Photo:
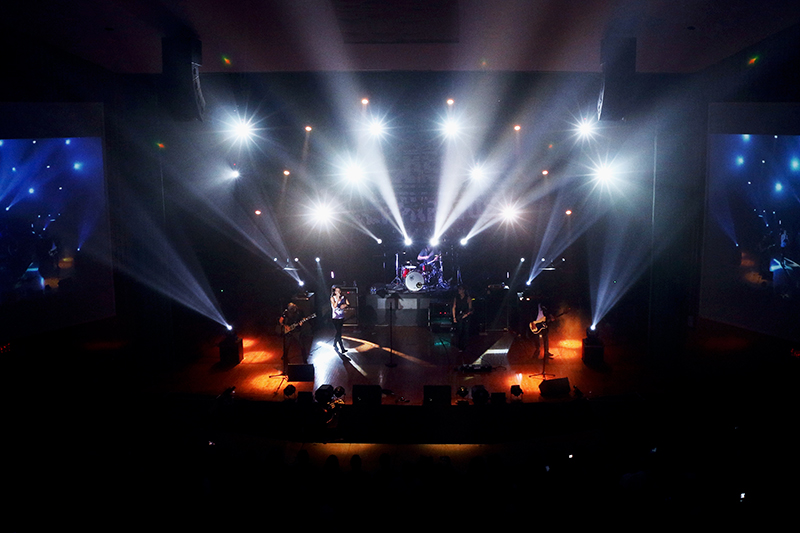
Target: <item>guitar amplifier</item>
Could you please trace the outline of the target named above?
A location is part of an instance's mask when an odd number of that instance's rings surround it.
[[[341,292],[347,299],[351,307],[345,309],[345,314],[344,325],[358,325],[358,308],[359,304],[358,293],[358,287],[341,287]]]
[[[304,293],[298,293],[292,297],[291,302],[295,303],[304,316],[308,316],[312,314],[316,311],[315,302],[315,292],[306,292]]]

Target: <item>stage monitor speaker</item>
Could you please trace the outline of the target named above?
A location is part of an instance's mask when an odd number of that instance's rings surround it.
[[[310,391],[299,391],[297,395],[297,401],[298,405],[310,405],[314,403],[313,393]]]
[[[602,84],[597,104],[598,119],[614,121],[624,119],[629,110],[634,91],[636,60],[636,38],[613,37],[604,39],[601,45],[602,77]]]
[[[381,405],[382,393],[382,388],[378,385],[353,385],[352,392],[352,399],[353,405],[361,405],[368,406]]]
[[[539,389],[542,396],[549,397],[568,395],[571,391],[568,378],[555,378],[557,379],[546,380],[542,381],[539,386]]]
[[[490,403],[493,405],[502,405],[506,404],[506,392],[491,392]]]
[[[311,364],[288,364],[287,378],[289,382],[314,382],[314,366]]]
[[[425,385],[423,388],[423,405],[428,406],[450,406],[452,402],[452,390],[450,385]]]
[[[162,38],[162,99],[167,108],[176,120],[203,120],[206,105],[200,85],[199,68],[202,64],[202,44],[200,40],[187,32],[178,35]]]

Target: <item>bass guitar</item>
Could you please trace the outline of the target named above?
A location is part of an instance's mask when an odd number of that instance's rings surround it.
[[[555,316],[549,320],[545,317],[539,320],[532,321],[529,325],[530,330],[535,334],[538,334],[548,328],[548,322],[553,322],[560,317],[567,313],[571,311],[568,308],[567,310]]]

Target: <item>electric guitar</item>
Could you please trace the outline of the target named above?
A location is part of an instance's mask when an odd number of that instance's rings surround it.
[[[529,325],[530,330],[535,334],[539,334],[540,333],[548,328],[548,320],[545,316],[541,319],[532,321]],[[551,323],[561,316],[571,311],[568,308],[567,310],[555,316],[549,320]]]
[[[285,335],[289,333],[295,329],[299,327],[307,321],[316,317],[316,313],[315,313],[307,317],[306,317],[295,323],[290,325],[279,325],[280,332]]]
[[[473,312],[474,311],[470,310],[469,311],[462,313],[459,314],[456,320],[456,322],[458,322],[465,318],[469,317]]]

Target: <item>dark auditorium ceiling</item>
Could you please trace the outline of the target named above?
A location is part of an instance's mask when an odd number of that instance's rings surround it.
[[[119,73],[161,73],[161,38],[182,27],[191,29],[202,42],[203,60],[202,72],[257,72],[339,70],[373,71],[392,70],[472,70],[594,72],[600,70],[600,43],[606,33],[637,38],[637,71],[656,73],[687,73],[701,70],[800,21],[800,2],[791,0],[220,0],[28,0],[3,7],[0,31],[14,30]]]

